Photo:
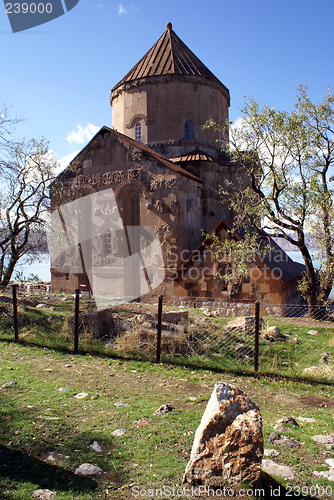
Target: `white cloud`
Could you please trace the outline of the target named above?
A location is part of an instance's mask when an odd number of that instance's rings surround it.
[[[98,132],[99,129],[100,128],[92,124],[87,124],[84,128],[80,125],[77,126],[78,130],[77,131],[73,131],[67,134],[67,141],[70,143],[76,143],[81,144],[88,141]]]
[[[232,129],[238,129],[238,128],[240,129],[243,123],[243,118],[241,117],[237,117],[236,119],[230,127]]]
[[[128,12],[126,8],[121,4],[120,4],[118,8],[118,12],[120,16],[124,14],[127,14]]]
[[[63,157],[58,160],[57,161],[59,165],[59,168],[56,169],[56,173],[57,175],[68,166],[71,161],[80,151],[81,150],[77,150]]]

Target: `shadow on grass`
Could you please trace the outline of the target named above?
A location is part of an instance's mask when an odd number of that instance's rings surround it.
[[[94,491],[98,486],[97,482],[90,478],[76,475],[69,471],[56,465],[49,464],[35,458],[24,452],[16,450],[0,445],[0,481],[6,479],[17,483],[30,482],[42,489],[58,490],[88,493]]]
[[[230,367],[220,367],[217,362],[201,361],[197,363],[192,358],[189,362],[189,358],[180,356],[176,357],[170,356],[161,356],[161,364],[165,363],[169,365],[181,366],[186,368],[208,370],[218,373],[227,373],[238,376],[253,377],[258,379],[264,377],[270,379],[290,381],[315,385],[334,386],[334,381],[330,380],[324,380],[320,378],[285,375],[278,371],[269,371],[271,372],[261,371],[255,372],[253,368],[238,369]],[[26,347],[41,348],[55,351],[64,354],[75,354],[84,356],[89,355],[99,357],[103,359],[119,359],[128,361],[147,362],[155,363],[155,359],[149,356],[134,354],[125,355],[119,352],[114,351],[104,352],[103,347],[99,348],[95,346],[80,348],[76,354],[68,345],[58,346],[30,341],[21,338],[18,343]],[[10,344],[14,342],[12,338],[4,337],[0,334],[0,342],[6,342]]]
[[[262,470],[259,482],[255,488],[264,490],[264,499],[281,500],[286,500],[292,498],[295,500],[313,500],[319,498],[301,494],[295,489],[290,488],[292,487],[287,488],[283,486],[267,473]],[[308,487],[308,492],[310,489]]]

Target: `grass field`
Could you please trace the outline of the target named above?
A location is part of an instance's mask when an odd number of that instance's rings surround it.
[[[322,383],[304,382],[262,375],[254,377],[234,371],[220,373],[214,369],[192,368],[172,363],[158,364],[108,356],[104,348],[99,352],[96,343],[82,343],[83,349],[94,348],[95,354],[85,352],[75,356],[70,352],[72,340],[61,335],[63,321],[71,306],[59,304],[54,311],[28,308],[19,312],[26,315],[26,326],[21,326],[22,343],[16,344],[11,341],[13,335],[9,318],[3,315],[0,333],[1,345],[0,368],[0,498],[18,500],[31,498],[31,492],[37,489],[48,489],[56,492],[56,499],[65,500],[148,498],[157,498],[153,490],[162,488],[171,493],[170,498],[187,498],[178,492],[189,456],[195,432],[215,383],[220,380],[235,385],[248,394],[259,407],[262,415],[265,447],[270,448],[266,443],[276,421],[284,416],[315,418],[315,423],[300,423],[300,427],[291,427],[289,435],[304,444],[299,450],[281,448],[275,462],[293,467],[296,474],[293,480],[263,476],[262,484],[266,492],[263,498],[273,498],[272,491],[281,491],[275,498],[298,498],[298,487],[315,498],[334,498],[330,493],[334,488],[334,483],[314,475],[314,471],[329,470],[325,460],[334,457],[334,450],[315,443],[311,437],[316,434],[328,434],[334,437],[334,409],[333,386]],[[101,468],[103,472],[88,478],[73,474],[82,463],[90,463]],[[155,410],[165,403],[171,403],[176,409],[162,417],[154,415]],[[97,453],[90,446],[97,440],[102,451]],[[126,433],[120,436],[111,434],[118,429],[126,429]],[[87,394],[79,399],[74,396]],[[290,332],[295,336],[300,332]],[[270,348],[278,348],[273,343]],[[301,331],[300,336],[308,334]]]

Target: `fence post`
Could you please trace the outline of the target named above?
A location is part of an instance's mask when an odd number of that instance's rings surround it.
[[[19,340],[18,327],[18,320],[17,301],[17,289],[18,285],[14,284],[13,286],[12,284],[12,289],[13,309],[13,314],[14,328],[15,338],[15,342],[18,342]]]
[[[259,361],[259,340],[260,320],[260,305],[259,301],[256,301],[255,304],[255,336],[254,357],[254,370],[257,374],[258,371]]]
[[[74,329],[74,354],[78,354],[79,342],[79,307],[80,293],[80,289],[76,289],[75,292],[75,308]]]
[[[159,296],[158,309],[158,313],[157,332],[157,340],[156,359],[156,363],[160,363],[161,345],[161,334],[162,314],[162,305],[163,295]]]

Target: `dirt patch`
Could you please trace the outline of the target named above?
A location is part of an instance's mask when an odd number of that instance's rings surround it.
[[[334,408],[334,399],[330,398],[324,398],[313,396],[309,396],[305,397],[301,397],[300,402],[304,405],[308,407],[317,408]]]

